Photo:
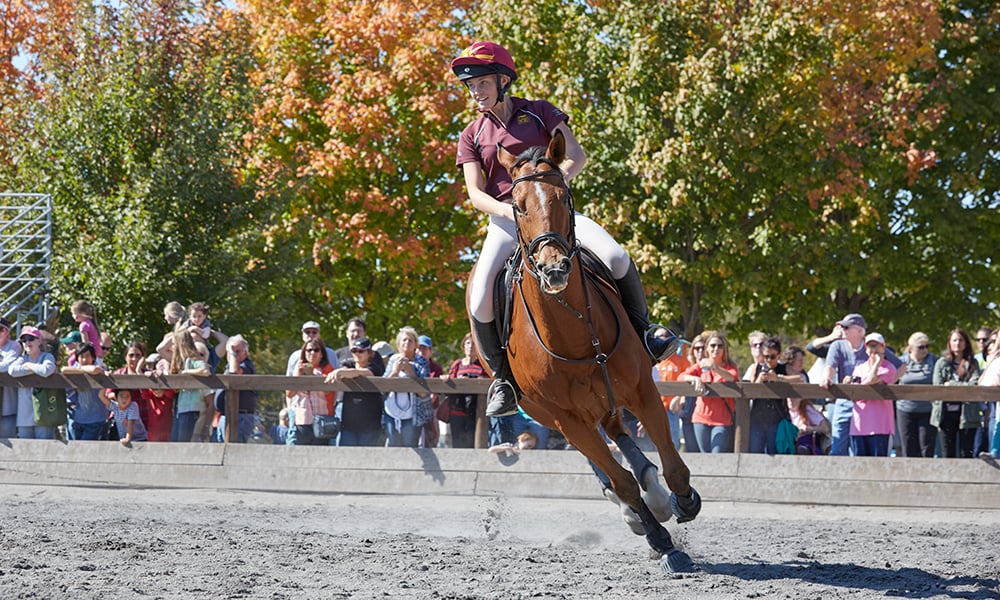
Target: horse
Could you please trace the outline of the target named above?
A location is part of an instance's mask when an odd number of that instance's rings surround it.
[[[519,271],[513,274],[514,290],[510,302],[511,326],[506,348],[511,371],[522,390],[521,405],[534,419],[561,432],[570,444],[587,457],[604,487],[605,497],[620,505],[623,518],[637,534],[644,535],[666,572],[686,572],[694,569],[690,557],[675,546],[661,523],[676,515],[678,524],[695,519],[702,501],[690,483],[690,472],[673,445],[666,413],[652,377],[652,362],[630,321],[613,285],[585,274],[578,240],[574,236],[574,211],[570,190],[558,165],[565,159],[565,138],[557,130],[547,147],[536,147],[516,156],[498,144],[498,159],[511,176],[518,249],[521,255]],[[642,422],[661,459],[664,479],[672,494],[668,497],[659,482],[656,468],[638,448],[624,426],[619,411],[627,407]],[[632,467],[631,474],[614,457],[599,427],[613,440]]]

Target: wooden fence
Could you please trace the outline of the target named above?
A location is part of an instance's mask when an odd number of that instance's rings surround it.
[[[0,387],[74,388],[79,389],[109,388],[130,389],[227,389],[226,417],[238,414],[238,390],[281,391],[288,389],[334,391],[376,392],[384,393],[389,391],[448,394],[485,394],[490,380],[467,378],[441,379],[421,379],[366,377],[347,379],[328,385],[320,376],[248,375],[171,375],[167,376],[58,374],[46,378],[34,376],[16,378],[0,373]],[[828,390],[815,384],[731,382],[706,384],[707,391],[704,395],[736,399],[736,452],[746,451],[749,443],[749,400],[753,398],[774,398],[797,397],[816,400],[834,398],[938,401],[963,402],[1000,402],[1000,387],[973,386],[895,385],[831,385]],[[692,385],[679,382],[658,382],[657,387],[663,396],[694,396]],[[237,439],[238,418],[227,418],[226,441]]]

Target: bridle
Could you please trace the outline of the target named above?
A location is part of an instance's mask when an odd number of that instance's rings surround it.
[[[511,191],[520,183],[528,181],[536,181],[551,177],[558,177],[558,185],[566,192],[564,202],[568,207],[570,215],[570,223],[569,240],[559,232],[549,231],[543,232],[528,242],[525,242],[520,223],[521,211],[517,204],[512,204],[515,224],[519,244],[527,269],[532,276],[538,279],[537,266],[533,256],[536,251],[547,244],[554,244],[561,249],[568,259],[573,260],[579,249],[579,242],[575,233],[575,221],[573,217],[575,210],[571,192],[565,180],[563,173],[557,166],[546,159],[538,160],[552,168],[548,170],[526,174],[513,179]]]
[[[522,270],[527,272],[541,285],[541,280],[533,253],[546,244],[554,244],[560,248],[569,260],[570,270],[581,246],[575,232],[575,210],[571,192],[562,172],[554,163],[544,158],[537,161],[547,165],[551,169],[522,175],[513,179],[511,191],[520,183],[540,180],[550,177],[558,177],[558,185],[566,191],[564,202],[569,209],[570,219],[569,240],[559,232],[550,231],[542,232],[526,243],[522,231],[519,220],[521,212],[516,203],[512,204],[518,243],[523,261]],[[584,314],[576,310],[564,300],[561,293],[555,295],[555,300],[581,320],[585,321],[591,337],[591,343],[596,353],[593,358],[575,359],[562,356],[550,349],[541,338],[534,318],[526,302],[522,287],[522,277],[516,273],[514,280],[519,289],[519,296],[536,342],[550,357],[563,362],[575,364],[591,363],[601,367],[610,405],[609,412],[614,415],[616,408],[607,360],[617,351],[621,340],[622,327],[615,311],[616,327],[615,341],[610,353],[603,352],[592,318],[592,307],[586,276],[581,274],[585,305]],[[605,291],[598,285],[598,291],[609,308],[612,304]],[[511,170],[517,169],[517,163]]]

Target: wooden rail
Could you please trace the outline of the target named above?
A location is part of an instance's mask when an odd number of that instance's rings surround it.
[[[227,389],[226,416],[238,414],[238,390],[283,391],[287,389],[334,391],[376,392],[383,393],[391,391],[448,394],[485,394],[490,380],[473,378],[425,379],[367,377],[352,378],[328,384],[318,376],[251,375],[172,375],[168,376],[57,374],[47,377],[29,376],[16,378],[0,373],[0,387],[74,388],[79,389],[109,388],[132,389]],[[964,402],[1000,402],[1000,387],[978,386],[890,385],[831,385],[829,390],[814,384],[775,382],[763,383],[733,382],[705,384],[708,391],[703,395],[737,399],[736,426],[737,449],[744,445],[739,442],[748,438],[740,434],[749,428],[749,400],[753,398],[772,398],[799,397],[809,399],[831,399],[835,398],[937,401]],[[691,384],[679,382],[658,382],[657,387],[662,395],[695,396]],[[227,418],[226,440],[236,439],[238,419]]]

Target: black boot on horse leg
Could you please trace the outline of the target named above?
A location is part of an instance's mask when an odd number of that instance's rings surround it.
[[[625,276],[615,281],[621,295],[622,302],[631,323],[643,342],[647,352],[656,364],[677,351],[679,340],[675,333],[667,327],[649,322],[648,307],[644,289],[634,262],[631,262],[628,271]],[[653,334],[661,328],[667,332],[666,337],[658,337]]]
[[[501,417],[516,414],[518,410],[518,400],[520,393],[509,367],[506,352],[501,345],[499,335],[495,326],[495,321],[487,323],[481,323],[475,319],[471,319],[479,353],[487,363],[493,373],[494,380],[491,384],[487,394],[486,417]]]
[[[640,499],[636,511],[646,531],[647,542],[652,549],[660,555],[660,562],[661,570],[670,573],[679,573],[690,572],[694,570],[693,562],[687,554],[674,546],[670,534],[656,519],[644,501]]]
[[[643,499],[657,520],[662,523],[668,521],[673,516],[671,496],[666,489],[661,485],[658,470],[655,466],[638,447],[632,437],[626,433],[622,433],[615,440],[618,447],[627,460],[638,483],[643,491]]]

